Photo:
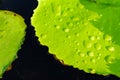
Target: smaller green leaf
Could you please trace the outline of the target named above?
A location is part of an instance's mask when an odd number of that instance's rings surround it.
[[[24,23],[24,19],[19,15],[10,11],[2,10],[0,10],[0,77],[1,79],[4,72],[5,72],[8,67],[12,62],[14,60],[17,58],[17,52],[20,48],[20,47],[23,42],[25,34],[26,24]]]

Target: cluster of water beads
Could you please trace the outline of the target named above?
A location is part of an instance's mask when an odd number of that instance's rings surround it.
[[[85,40],[84,39],[83,44],[87,51],[88,50],[90,51],[83,52],[79,52],[80,57],[84,57],[84,59],[85,59],[89,58],[91,62],[95,64],[97,60],[98,60],[102,57],[103,57],[109,56],[106,58],[105,59],[106,63],[112,63],[112,62],[114,59],[115,58],[110,56],[112,55],[108,54],[108,56],[107,53],[106,51],[105,55],[106,54],[105,56],[101,56],[103,55],[101,54],[103,49],[107,51],[110,53],[113,53],[115,51],[115,47],[110,45],[111,46],[105,46],[107,47],[103,46],[101,46],[103,45],[99,43],[100,39],[101,39],[105,42],[111,43],[112,41],[112,37],[108,35],[103,35],[103,37],[99,36],[95,37],[97,36],[89,36],[88,39],[90,40]],[[83,60],[83,63],[86,64],[86,60]],[[93,73],[95,73],[95,70],[92,71],[91,69],[92,74]],[[92,51],[92,50],[94,46],[94,49],[96,50]],[[94,43],[95,40],[96,40],[98,41]],[[91,47],[92,49],[90,49]],[[96,56],[97,54],[97,58]]]

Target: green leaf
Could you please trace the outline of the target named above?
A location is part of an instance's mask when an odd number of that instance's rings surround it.
[[[34,14],[31,20],[33,26],[35,26],[36,34],[39,38],[39,42],[40,41],[42,45],[45,45],[49,47],[49,52],[52,54],[56,55],[56,57],[60,60],[64,61],[64,64],[71,65],[76,68],[78,68],[81,70],[83,70],[88,73],[107,74],[113,74],[119,77],[120,77],[120,72],[113,68],[115,68],[115,67],[119,68],[119,61],[116,61],[120,59],[120,36],[119,31],[120,33],[120,18],[119,20],[120,14],[120,8],[119,4],[120,2],[119,0],[115,0],[111,2],[107,0],[38,0],[39,4],[37,8],[36,10],[35,8]]]
[[[25,34],[26,24],[24,23],[24,19],[19,15],[15,13],[8,11],[4,10],[0,10],[0,77],[2,78],[3,73],[5,72],[8,67],[12,62],[14,60],[17,58],[17,52],[20,48],[20,47],[23,42]]]

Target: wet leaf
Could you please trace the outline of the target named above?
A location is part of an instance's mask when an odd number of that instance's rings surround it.
[[[117,0],[110,2],[107,0],[37,0],[40,2],[36,10],[35,8],[34,14],[31,20],[32,20],[32,24],[35,28],[36,32],[36,34],[39,38],[40,43],[49,47],[49,52],[52,54],[56,55],[57,58],[65,62],[64,63],[64,64],[71,65],[74,67],[89,73],[106,74],[112,74],[116,75],[120,77],[120,73],[114,69],[112,69],[116,67],[109,68],[110,66],[108,65],[113,64],[114,64],[116,59],[120,59],[120,41],[119,37],[120,27],[120,18],[119,20],[120,14],[120,9],[119,4],[120,2]]]

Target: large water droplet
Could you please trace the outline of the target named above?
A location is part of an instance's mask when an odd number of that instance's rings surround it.
[[[88,56],[93,57],[94,56],[94,52],[90,51],[87,52]]]
[[[92,47],[92,43],[89,41],[83,41],[83,45],[87,48],[91,48]]]
[[[108,45],[107,50],[111,52],[115,51],[115,48],[113,46],[109,46]]]
[[[107,63],[112,63],[115,58],[110,56],[109,54],[108,56],[107,56],[104,58]]]
[[[97,43],[95,44],[94,45],[94,46],[96,50],[99,50],[103,47],[99,44]]]
[[[112,37],[108,35],[105,35],[103,36],[104,40],[109,41],[113,40],[112,39]]]

